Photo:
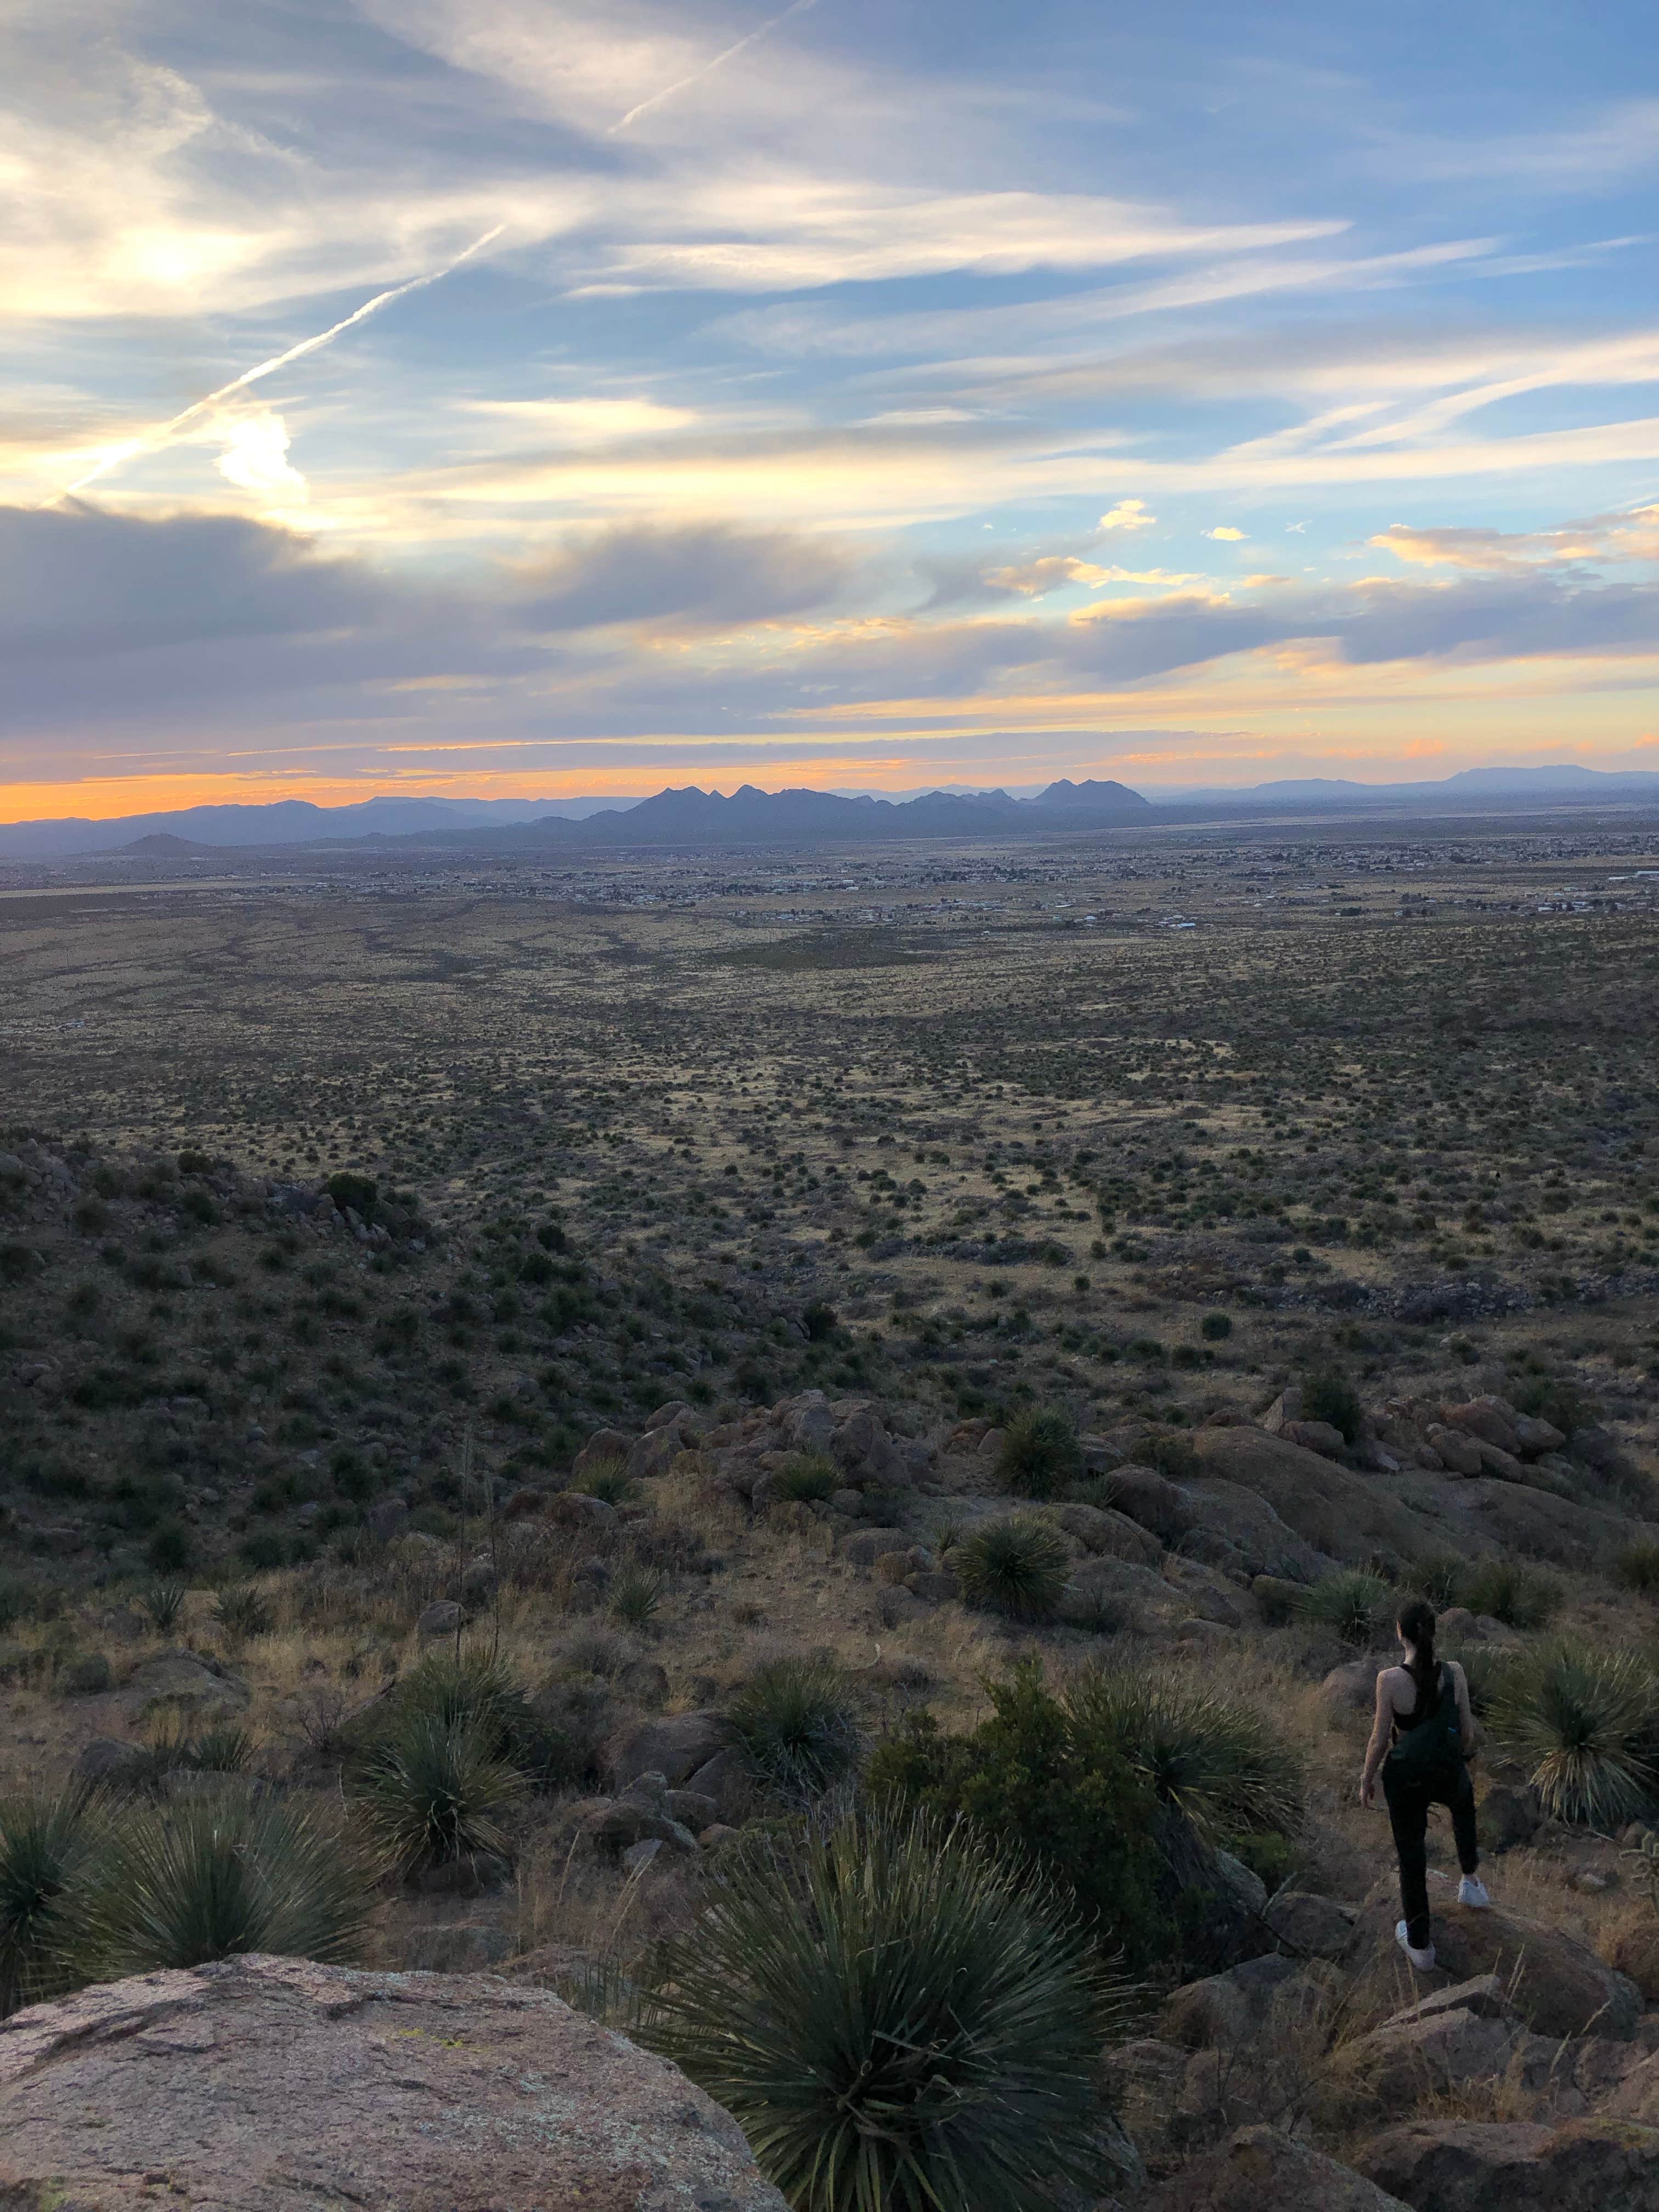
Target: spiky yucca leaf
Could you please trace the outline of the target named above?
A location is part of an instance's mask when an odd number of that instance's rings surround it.
[[[92,1847],[94,1820],[88,1791],[73,1784],[55,1796],[23,1796],[0,1805],[0,2015],[54,1994],[66,1979],[57,1955],[62,1942],[64,1900]]]
[[[799,2212],[1037,2212],[1065,2182],[1097,2195],[1107,2182],[1093,2068],[1121,2007],[1121,1993],[1096,1965],[1089,1942],[1048,1887],[1028,1870],[1011,1869],[963,1827],[889,1813],[850,1819],[781,1860],[751,1850],[722,1871],[693,1930],[664,1948],[652,2004],[639,2033],[735,2114],[762,2167]]]
[[[1531,1780],[1552,1816],[1608,1832],[1632,1818],[1659,1790],[1653,1730],[1656,1686],[1650,1668],[1637,1653],[1594,1649],[1560,1639],[1520,1656],[1505,1669],[1492,1701],[1488,1723],[1495,1742],[1532,1768]]]
[[[750,1775],[762,1784],[797,1796],[816,1796],[843,1778],[857,1762],[860,1733],[847,1680],[837,1668],[819,1662],[787,1658],[762,1666],[740,1689],[726,1710],[726,1724]]]
[[[1082,1454],[1073,1425],[1063,1413],[1050,1410],[1036,1410],[1015,1416],[1007,1425],[998,1463],[998,1473],[1010,1489],[1023,1496],[1038,1499],[1050,1498],[1082,1470]]]
[[[363,1766],[357,1785],[360,1805],[374,1839],[398,1873],[407,1878],[426,1869],[483,1856],[511,1858],[512,1848],[507,1824],[525,1792],[524,1777],[501,1757],[484,1723],[447,1724],[436,1715],[417,1712],[404,1717],[376,1747]]]
[[[1159,1803],[1206,1841],[1242,1833],[1293,1831],[1302,1822],[1305,1799],[1305,1771],[1302,1755],[1285,1729],[1275,1726],[1251,1705],[1166,1676],[1115,1669],[1085,1672],[1069,1686],[1064,1700],[1080,1741],[1095,1740],[1115,1747],[1151,1784]]]
[[[1033,1516],[1013,1516],[985,1522],[956,1547],[951,1561],[968,1602],[1017,1620],[1038,1621],[1052,1619],[1064,1595],[1071,1557],[1059,1531]]]
[[[233,1790],[223,1796],[161,1806],[131,1801],[112,1816],[96,1852],[65,1901],[63,1954],[76,1981],[111,1979],[258,1951],[331,1961],[357,1956],[371,1908],[368,1883],[341,1839],[286,1804]]]
[[[1297,1609],[1303,1618],[1330,1629],[1343,1643],[1362,1650],[1389,1632],[1401,1597],[1379,1576],[1352,1568],[1325,1577],[1302,1593]]]

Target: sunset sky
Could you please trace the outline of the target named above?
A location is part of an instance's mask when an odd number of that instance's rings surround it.
[[[1091,0],[798,0],[792,9],[635,0],[12,0],[0,9],[0,287],[8,331],[0,361],[0,819],[123,813],[202,799],[643,793],[669,783],[907,788],[1099,774],[1157,788],[1320,773],[1378,781],[1504,762],[1659,768],[1659,16],[1650,0],[1113,6]]]

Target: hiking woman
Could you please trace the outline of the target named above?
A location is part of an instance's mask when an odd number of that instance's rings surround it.
[[[1464,1670],[1456,1661],[1437,1662],[1435,1651],[1436,1615],[1425,1600],[1413,1599],[1402,1607],[1395,1627],[1405,1660],[1377,1674],[1374,1723],[1361,1778],[1361,1803],[1370,1808],[1380,1769],[1398,1860],[1403,1917],[1395,1929],[1396,1940],[1414,1967],[1426,1972],[1435,1965],[1426,1881],[1426,1825],[1429,1805],[1438,1802],[1449,1808],[1462,1876],[1457,1902],[1485,1908],[1491,1899],[1475,1875],[1479,1862],[1474,1793],[1467,1762],[1475,1750],[1475,1732]]]

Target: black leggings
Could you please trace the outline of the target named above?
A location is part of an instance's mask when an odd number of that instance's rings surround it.
[[[1409,1944],[1419,1950],[1429,1948],[1431,1923],[1427,1891],[1425,1835],[1429,1807],[1435,1802],[1447,1806],[1451,1814],[1455,1841],[1461,1869],[1466,1875],[1474,1875],[1479,1863],[1474,1798],[1468,1767],[1460,1764],[1455,1779],[1415,1786],[1394,1782],[1385,1763],[1382,1778],[1399,1864],[1401,1893]]]

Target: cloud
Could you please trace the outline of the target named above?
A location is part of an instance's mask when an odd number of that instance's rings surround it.
[[[1143,500],[1126,498],[1119,501],[1100,518],[1097,527],[1102,531],[1134,532],[1154,526],[1158,519],[1148,511]]]
[[[1553,530],[1512,533],[1481,526],[1419,527],[1397,523],[1367,541],[1409,565],[1449,567],[1479,573],[1519,572],[1546,563],[1659,560],[1659,503],[1595,516]]]
[[[604,445],[684,428],[699,420],[696,410],[641,398],[588,398],[568,400],[467,400],[464,411],[504,419],[513,424],[546,430],[575,446]]]
[[[989,571],[983,580],[992,590],[1037,598],[1072,583],[1101,584],[1108,580],[1108,571],[1071,556],[1048,556],[1022,564]]]
[[[1248,534],[1237,527],[1224,525],[1214,526],[1202,534],[1213,540],[1224,542],[1237,542],[1244,540]]]
[[[222,427],[215,426],[214,434],[223,439],[223,448],[214,465],[228,481],[243,489],[261,494],[287,494],[289,501],[304,501],[308,489],[304,476],[288,462],[290,439],[282,416],[264,409],[234,418]]]
[[[721,628],[771,620],[824,606],[840,592],[854,570],[846,554],[826,541],[782,532],[759,532],[711,523],[676,527],[623,525],[571,540],[550,558],[520,570],[516,615],[530,628],[558,630],[653,623]]]

